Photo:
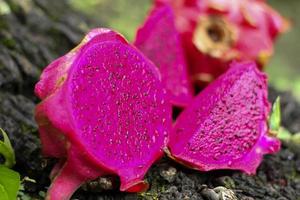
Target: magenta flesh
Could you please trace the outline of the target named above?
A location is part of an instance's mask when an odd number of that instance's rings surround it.
[[[56,175],[47,194],[47,198],[53,200],[69,199],[75,190],[83,183],[103,175],[119,175],[121,182],[121,191],[139,192],[147,186],[143,181],[143,177],[149,168],[162,154],[168,140],[168,133],[171,122],[171,106],[166,99],[166,93],[161,82],[159,73],[154,65],[138,51],[127,43],[120,35],[106,29],[97,29],[92,31],[75,50],[60,59],[62,64],[51,64],[43,73],[35,91],[43,100],[36,109],[36,119],[39,125],[44,155],[67,159],[63,166],[59,163],[52,172],[52,176]]]
[[[111,40],[119,40],[123,42],[126,42],[124,38],[118,34],[107,29],[94,29],[89,32],[82,41],[79,45],[70,52],[64,56],[54,61],[44,69],[39,81],[35,87],[35,94],[42,100],[55,93],[57,89],[61,87],[64,82],[67,78],[69,70],[71,65],[74,61],[77,56],[81,53],[83,46],[90,42],[102,41]],[[41,141],[43,145],[43,155],[51,157],[57,157],[59,158],[66,155],[65,146],[65,138],[60,131],[54,126],[49,121],[45,115],[45,111],[41,112],[44,106],[40,106],[39,112],[36,112],[36,118],[39,125],[39,130]],[[52,106],[57,109],[53,110],[53,112],[56,110],[62,115],[64,115],[64,109],[58,109],[60,105],[58,102],[57,105]]]
[[[188,71],[184,55],[184,52],[181,43],[179,34],[175,27],[174,15],[172,10],[169,6],[165,5],[163,6],[155,7],[149,15],[144,25],[138,30],[134,44],[157,65],[162,75],[162,80],[168,92],[171,103],[174,105],[182,107],[186,106],[191,101],[193,94],[188,76]]]
[[[57,59],[47,66],[44,70],[40,78],[40,81],[36,84],[35,88],[35,92],[38,97],[42,99],[46,98],[46,97],[54,92],[58,88],[59,88],[67,77],[68,70],[69,70],[71,65],[75,59],[80,53],[82,51],[82,47],[86,45],[87,43],[92,42],[96,42],[110,40],[119,40],[123,42],[126,42],[124,38],[118,34],[107,29],[103,29],[99,28],[100,29],[94,29],[89,32],[78,46],[71,51],[65,55]]]
[[[280,144],[279,140],[268,135],[267,121],[270,107],[267,98],[267,87],[266,76],[257,69],[255,64],[251,62],[244,62],[242,63],[233,63],[229,70],[200,93],[194,100],[191,105],[181,113],[175,124],[170,136],[169,148],[171,156],[176,160],[198,170],[205,171],[220,169],[234,169],[241,170],[249,174],[254,174],[261,161],[264,154],[273,153],[277,152],[280,148]]]

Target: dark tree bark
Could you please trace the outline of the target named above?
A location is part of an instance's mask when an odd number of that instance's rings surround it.
[[[15,167],[23,176],[27,176],[36,180],[37,184],[30,189],[38,191],[43,188],[48,181],[48,170],[42,157],[40,151],[40,142],[38,138],[37,126],[33,118],[34,107],[38,100],[33,93],[34,85],[38,80],[40,74],[44,67],[56,58],[62,55],[74,47],[81,39],[83,35],[88,29],[89,22],[84,16],[70,8],[66,1],[60,0],[4,0],[2,6],[6,6],[6,13],[0,13],[0,126],[8,133],[16,153],[17,164]]]

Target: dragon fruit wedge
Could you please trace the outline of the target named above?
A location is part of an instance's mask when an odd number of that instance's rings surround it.
[[[134,44],[157,65],[162,75],[162,80],[169,94],[170,101],[174,105],[182,107],[186,106],[191,101],[193,94],[190,81],[189,80],[188,71],[185,59],[184,53],[179,35],[175,27],[174,15],[172,9],[167,5],[163,6],[155,7],[150,14],[144,25],[138,30]]]
[[[170,135],[170,141],[167,150],[171,157],[184,164],[191,167],[202,171],[206,171],[220,169],[232,169],[241,170],[249,174],[254,174],[261,161],[264,154],[275,153],[280,149],[280,141],[269,134],[268,119],[270,108],[267,98],[267,89],[266,76],[258,70],[254,62],[234,62],[229,70],[204,89],[194,100],[189,107],[184,110],[178,118]]]
[[[233,60],[255,60],[260,68],[264,66],[273,53],[273,45],[277,35],[287,30],[288,26],[288,22],[284,19],[263,0],[169,0],[156,0],[156,7],[166,3],[171,5],[175,13],[176,28],[181,37],[183,46],[186,54],[186,59],[191,72],[192,78],[197,84],[202,85],[213,80],[227,70],[228,64]]]
[[[171,124],[171,104],[166,99],[166,91],[163,86],[157,67],[135,48],[128,44],[122,36],[108,29],[95,29],[88,34],[79,46],[66,55],[56,60],[44,70],[35,88],[36,95],[40,97],[42,101],[36,108],[36,118],[39,128],[40,136],[45,156],[60,158],[60,162],[55,166],[51,174],[54,178],[47,194],[47,200],[63,200],[70,199],[75,190],[84,182],[95,179],[104,175],[119,175],[121,184],[120,191],[137,192],[145,190],[148,185],[143,180],[145,173],[154,162],[163,155],[163,150],[166,145]]]

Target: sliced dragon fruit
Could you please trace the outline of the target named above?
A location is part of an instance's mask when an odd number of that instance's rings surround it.
[[[268,134],[268,127],[267,123],[270,107],[267,98],[267,87],[266,76],[258,70],[254,63],[250,62],[243,62],[239,63],[235,62],[228,71],[212,83],[206,88],[196,97],[191,105],[182,112],[175,123],[174,128],[170,135],[169,152],[174,159],[191,167],[202,171],[206,171],[218,169],[234,169],[241,170],[249,174],[254,174],[261,161],[264,154],[273,153],[277,152],[280,148],[280,141]]]
[[[121,183],[120,191],[137,192],[147,189],[147,184],[141,180],[148,169],[162,154],[168,140],[168,134],[171,124],[171,106],[166,99],[166,92],[161,81],[160,75],[156,67],[136,49],[128,44],[124,38],[115,32],[105,29],[96,29],[91,32],[75,50],[51,64],[44,71],[35,91],[42,101],[36,108],[36,117],[45,154],[67,160],[63,163],[58,163],[51,174],[55,177],[48,191],[47,198],[51,200],[69,199],[73,193],[82,183],[104,175],[119,175]]]
[[[200,85],[210,82],[223,73],[228,69],[229,63],[233,60],[255,60],[260,68],[264,67],[273,53],[273,46],[277,36],[289,28],[287,21],[268,5],[266,1],[258,0],[164,0],[156,0],[155,3],[159,5],[167,3],[171,5],[174,11],[176,20],[176,30],[180,33],[188,65],[192,73],[192,79]]]
[[[155,7],[152,11],[142,27],[138,30],[134,44],[157,65],[162,75],[162,80],[165,85],[170,97],[170,100],[173,105],[184,107],[191,101],[193,94],[190,81],[189,80],[188,71],[183,50],[178,32],[175,27],[174,15],[172,9],[167,5],[162,5],[164,6]]]
[[[121,41],[126,42],[124,38],[118,34],[107,29],[100,29],[102,28],[92,30],[88,33],[79,45],[70,52],[64,56],[54,61],[48,66],[47,66],[40,77],[40,81],[36,84],[35,89],[35,94],[42,100],[54,93],[57,89],[61,87],[64,82],[67,78],[70,67],[76,58],[81,52],[82,47],[91,42],[115,40],[119,39]],[[41,141],[43,145],[42,151],[45,156],[54,157],[60,158],[66,156],[65,145],[65,139],[64,135],[47,120],[47,116],[43,117],[43,112],[36,112],[36,118],[39,123],[39,130]]]

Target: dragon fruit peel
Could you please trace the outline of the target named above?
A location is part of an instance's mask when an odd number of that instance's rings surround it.
[[[163,155],[163,150],[168,140],[168,133],[171,123],[171,106],[166,99],[166,92],[161,82],[160,74],[154,65],[136,49],[128,44],[124,38],[115,32],[105,29],[96,29],[91,32],[75,50],[51,64],[44,71],[35,91],[42,101],[36,108],[36,119],[39,125],[42,142],[46,155],[67,159],[63,165],[59,163],[52,175],[56,175],[48,191],[47,198],[52,200],[61,199],[69,199],[75,190],[83,183],[103,175],[114,174],[119,176],[121,181],[120,191],[139,192],[148,186],[142,179],[151,164]],[[60,152],[55,149],[59,145]]]
[[[193,96],[193,92],[189,78],[187,65],[179,34],[175,27],[174,15],[171,7],[167,5],[164,5],[159,7],[155,7],[150,13],[147,19],[137,32],[136,38],[134,44],[137,47],[150,59],[154,62],[159,69],[162,75],[162,79],[168,92],[171,103],[177,106],[184,107],[189,104]]]
[[[188,166],[202,171],[206,171],[220,169],[234,169],[241,170],[249,174],[254,174],[262,159],[263,155],[277,152],[280,148],[280,141],[268,133],[268,116],[270,108],[267,98],[267,90],[266,75],[258,71],[254,62],[234,62],[229,70],[217,79],[201,92],[194,100],[191,105],[182,112],[175,123],[174,128],[170,135],[170,141],[168,147],[169,154],[176,160]]]

